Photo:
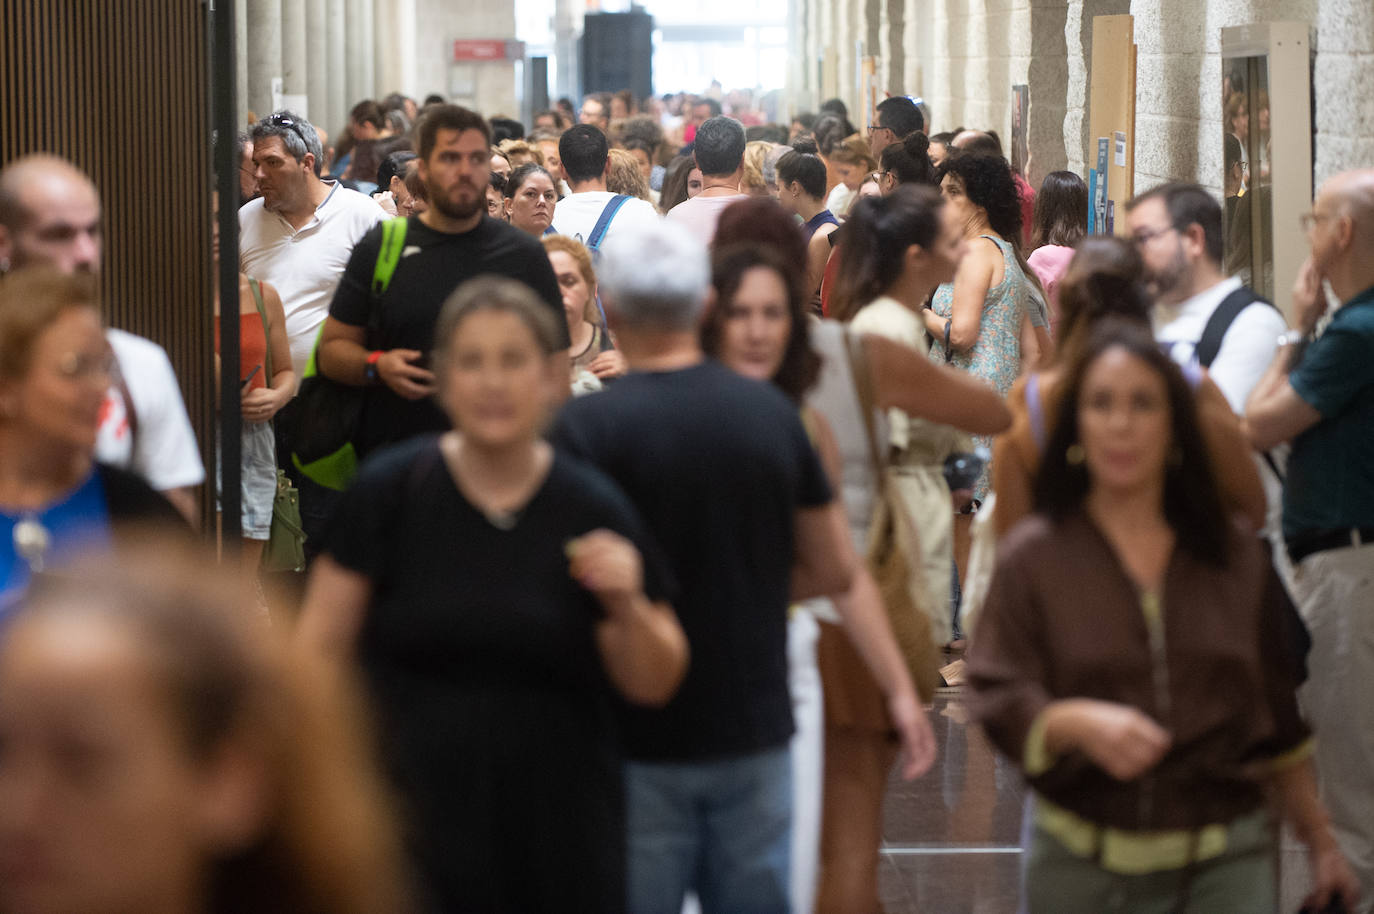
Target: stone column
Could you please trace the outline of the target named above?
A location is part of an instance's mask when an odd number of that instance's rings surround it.
[[[310,120],[327,131],[333,131],[330,120],[329,78],[328,74],[329,54],[328,47],[329,39],[328,6],[327,0],[306,0],[306,34],[305,91],[309,98]]]
[[[247,0],[247,94],[244,105],[260,118],[272,112],[271,83],[273,79],[282,75],[281,0]]]
[[[346,126],[346,118],[348,109],[347,74],[346,58],[347,52],[346,0],[326,0],[327,66],[327,99],[326,112],[327,122],[325,129],[332,134],[331,143],[337,141],[338,135]]]
[[[373,97],[375,90],[375,71],[373,47],[373,0],[345,0],[346,32],[344,45],[346,74],[344,107],[346,111],[360,101]]]
[[[235,10],[236,91],[235,102],[237,117],[236,121],[241,126],[246,124],[245,112],[249,109],[248,50],[248,10],[249,0],[240,0],[236,3]]]
[[[315,114],[309,103],[307,80],[307,19],[306,0],[280,0],[282,9],[281,28],[283,93],[287,95],[307,95],[306,111],[296,111],[311,120]]]

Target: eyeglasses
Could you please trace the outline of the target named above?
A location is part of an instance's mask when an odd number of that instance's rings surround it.
[[[1173,226],[1167,226],[1163,228],[1152,230],[1146,230],[1135,233],[1131,239],[1131,243],[1137,248],[1143,247],[1155,238],[1178,230]]]
[[[61,356],[56,367],[62,377],[71,380],[98,380],[103,386],[116,374],[116,363],[112,355],[104,353],[97,357],[75,352],[67,352]]]
[[[308,152],[310,149],[310,145],[306,140],[297,123],[291,117],[281,114],[273,114],[268,117],[267,121],[270,125],[286,127],[296,134]]]
[[[880,130],[888,130],[892,129],[883,125],[877,124],[869,124],[867,129],[870,134]]]
[[[1313,227],[1318,223],[1330,218],[1329,214],[1319,213],[1315,211],[1310,211],[1302,214],[1299,218],[1301,228],[1305,232],[1310,232]]]

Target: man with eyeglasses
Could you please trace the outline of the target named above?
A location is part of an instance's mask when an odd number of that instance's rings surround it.
[[[1361,900],[1346,899],[1345,910],[1367,914],[1374,910],[1374,678],[1374,458],[1369,450],[1374,443],[1374,169],[1338,174],[1326,182],[1304,224],[1312,250],[1293,289],[1293,330],[1285,333],[1277,355],[1249,399],[1245,426],[1253,444],[1260,449],[1291,441],[1282,517],[1284,539],[1293,564],[1292,591],[1312,635],[1308,679],[1298,697],[1316,736],[1315,757],[1322,797],[1329,811],[1336,840],[1362,884]],[[1328,308],[1324,282],[1342,303],[1318,337],[1313,332]]]
[[[323,152],[317,130],[305,119],[289,111],[279,111],[258,122],[251,130],[255,176],[261,196],[240,208],[240,269],[247,275],[273,284],[281,295],[294,371],[301,377],[353,247],[369,229],[386,218],[386,212],[368,196],[320,178]]]
[[[161,345],[115,328],[106,328],[106,338],[115,357],[115,377],[102,406],[96,446],[97,460],[139,474],[195,525],[199,514],[194,488],[205,480],[204,468],[172,365]],[[99,273],[102,254],[101,207],[98,192],[88,176],[64,159],[50,155],[30,155],[15,160],[0,170],[0,277],[11,269],[42,263],[68,273]]]
[[[1247,399],[1274,356],[1279,336],[1287,329],[1283,316],[1273,305],[1223,271],[1222,208],[1209,191],[1195,184],[1172,182],[1155,187],[1127,202],[1126,215],[1130,235],[1144,263],[1147,289],[1152,298],[1155,337],[1179,365],[1195,364],[1206,370],[1237,414],[1243,416]],[[1265,461],[1260,462],[1270,510],[1264,533],[1273,534],[1277,528],[1282,483]]]
[[[874,160],[881,161],[881,152],[894,143],[900,142],[912,133],[922,131],[924,127],[923,115],[910,98],[903,96],[894,96],[885,99],[875,107],[874,120],[868,127],[868,141]]]

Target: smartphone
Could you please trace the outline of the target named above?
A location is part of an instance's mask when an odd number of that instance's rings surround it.
[[[261,368],[261,365],[255,365],[254,367],[246,377],[241,380],[241,390],[246,389]]]

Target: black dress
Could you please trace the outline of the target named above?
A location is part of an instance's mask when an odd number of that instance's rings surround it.
[[[609,528],[631,539],[645,557],[645,590],[653,600],[667,597],[664,567],[628,500],[604,475],[570,458],[556,455],[546,479],[512,524],[497,526],[462,496],[443,461],[436,436],[424,436],[383,451],[363,469],[334,519],[324,548],[336,561],[371,578],[375,592],[360,633],[358,655],[375,702],[384,755],[402,801],[409,842],[434,910],[449,912],[617,912],[624,908],[624,836],[621,756],[615,729],[616,697],[605,677],[594,635],[601,608],[569,575],[565,543],[596,528]]]

